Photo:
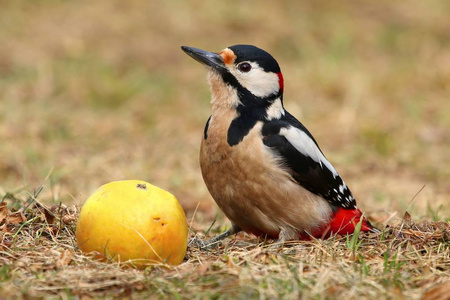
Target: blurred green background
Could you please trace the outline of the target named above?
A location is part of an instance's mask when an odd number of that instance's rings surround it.
[[[200,210],[209,220],[218,213],[203,183],[198,163],[198,153],[204,124],[210,113],[209,92],[204,69],[180,50],[181,44],[215,51],[237,43],[255,44],[271,53],[280,63],[285,79],[285,107],[305,124],[315,136],[326,155],[342,175],[358,199],[359,205],[381,222],[407,209],[416,217],[448,219],[450,214],[450,3],[446,0],[414,1],[174,1],[120,1],[116,0],[80,1],[16,1],[0,1],[0,193],[19,193],[24,188],[29,191],[44,183],[43,199],[81,204],[97,187],[112,180],[131,179],[146,180],[175,194],[190,215],[200,202]]]

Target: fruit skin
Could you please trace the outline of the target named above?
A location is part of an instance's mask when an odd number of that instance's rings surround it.
[[[114,181],[102,186],[91,195],[82,207],[76,229],[76,237],[79,248],[84,252],[97,252],[97,256],[108,259],[112,258],[116,261],[125,262],[132,259],[132,264],[139,268],[143,268],[148,265],[164,262],[170,265],[179,265],[186,255],[188,230],[185,214],[177,199],[170,193],[146,182],[137,180]]]

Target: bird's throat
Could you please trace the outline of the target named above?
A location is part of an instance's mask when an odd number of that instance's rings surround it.
[[[225,109],[227,110],[231,109],[235,109],[241,103],[238,96],[236,88],[233,88],[232,86],[225,83],[221,75],[215,71],[211,70],[208,74],[208,80],[212,96],[211,101],[213,112],[217,110]]]

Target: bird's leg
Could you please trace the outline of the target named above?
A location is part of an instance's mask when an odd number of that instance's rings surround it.
[[[226,238],[230,236],[231,235],[236,234],[241,231],[241,228],[237,226],[232,224],[232,225],[228,230],[221,234],[205,242],[206,246],[213,245]]]
[[[189,245],[193,246],[201,250],[207,250],[213,247],[218,245],[220,241],[228,237],[241,231],[241,228],[237,226],[232,224],[232,225],[228,230],[221,234],[213,238],[206,241],[203,241],[195,237],[189,241]]]
[[[298,239],[298,235],[297,235],[296,231],[291,228],[282,228],[280,231],[278,240],[270,246],[271,251],[277,252],[281,251],[287,241],[290,241]]]

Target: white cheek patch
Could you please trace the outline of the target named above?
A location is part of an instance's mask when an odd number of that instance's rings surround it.
[[[338,176],[337,172],[331,164],[324,156],[311,138],[304,132],[294,127],[290,127],[286,128],[282,128],[279,134],[283,136],[301,153],[306,156],[308,156],[323,167],[324,166],[331,171],[334,177]]]
[[[279,91],[279,78],[277,74],[272,72],[267,72],[262,69],[255,62],[249,62],[252,67],[251,72],[245,73],[241,72],[235,69],[229,71],[236,77],[236,78],[241,85],[248,90],[254,95],[258,97],[266,97],[275,94]]]

